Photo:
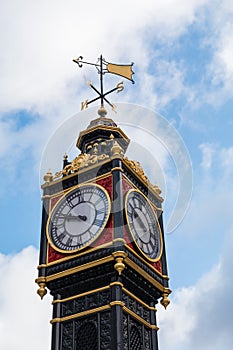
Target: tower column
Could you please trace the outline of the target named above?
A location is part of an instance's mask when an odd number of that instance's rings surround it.
[[[123,238],[124,217],[123,216],[123,208],[122,185],[122,169],[121,160],[119,159],[115,159],[112,161],[112,165],[113,191],[113,198],[112,207],[114,222],[114,239]],[[122,242],[118,241],[120,242],[116,242],[116,246],[121,246]]]
[[[113,328],[112,329],[112,333],[111,350],[121,350],[123,349],[122,338],[122,324],[123,320],[122,313],[122,305],[123,303],[121,302],[122,298],[122,284],[119,280],[118,282],[113,282],[111,286],[112,301],[111,304],[111,312],[112,324]]]
[[[152,349],[154,350],[158,350],[158,335],[157,337],[158,328],[156,329],[152,329],[151,336]],[[157,324],[156,319],[156,313],[157,311],[154,306],[155,303],[153,302],[150,303],[151,308],[150,315],[151,320],[151,324],[155,325]]]
[[[56,322],[52,324],[52,343],[51,350],[60,350],[62,349],[61,334],[61,324],[60,322]],[[61,307],[62,307],[60,302],[53,302],[53,319],[56,319],[61,317]],[[58,294],[54,295],[54,300],[60,300],[61,298],[62,297]]]

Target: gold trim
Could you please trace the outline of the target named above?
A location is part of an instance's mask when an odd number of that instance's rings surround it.
[[[144,255],[146,259],[152,262],[156,262],[160,260],[163,252],[163,239],[161,230],[160,225],[158,221],[157,214],[154,209],[151,202],[140,190],[136,189],[131,189],[126,193],[124,201],[125,204],[124,209],[126,217],[127,225],[130,232],[132,238],[140,252]],[[140,247],[135,239],[134,235],[132,231],[128,216],[127,209],[128,203],[128,199],[129,195],[133,192],[135,192],[141,195],[148,204],[151,209],[158,227],[160,239],[160,251],[158,256],[154,259],[150,258]]]
[[[127,136],[122,130],[121,128],[113,126],[102,126],[99,124],[97,125],[92,127],[81,132],[80,133],[76,144],[77,148],[79,148],[82,137],[96,130],[100,131],[101,130],[107,130],[111,131],[118,132],[123,139],[128,143],[130,142],[130,140]]]
[[[45,182],[45,183],[41,185],[42,190],[43,189],[49,186],[53,186],[55,184],[59,184],[57,183],[62,182],[65,180],[81,174],[85,172],[87,172],[87,170],[85,167],[77,172],[75,172],[71,174],[65,176],[65,178],[59,178],[54,180],[49,183]],[[107,174],[111,175],[111,172],[108,172],[108,173],[101,175],[98,177],[94,177],[88,180],[83,182],[83,184],[86,183],[90,182],[94,180],[98,180],[102,178],[102,177],[106,177]],[[92,166],[89,166],[88,168],[88,172],[90,170],[94,169],[99,163]],[[107,161],[102,161],[101,163],[101,167],[102,166],[110,161],[110,159],[105,160]],[[64,193],[66,190],[60,192]],[[55,193],[58,194],[59,192]],[[74,188],[76,186],[75,184]],[[68,189],[69,190],[71,187]]]
[[[126,307],[124,303],[121,301],[115,300],[117,301],[113,301],[106,305],[92,309],[81,312],[67,316],[59,318],[55,318],[50,321],[51,324],[56,323],[64,322],[70,320],[88,315],[99,312],[104,311],[118,305],[123,308],[121,309],[142,323],[149,328],[156,330],[160,330],[159,329],[156,325],[153,325],[149,323],[132,311]]]
[[[79,266],[77,266],[68,270],[63,271],[46,277],[46,282],[52,281],[56,279],[60,278],[82,271],[86,269],[100,265],[114,260],[115,259],[111,256],[107,256],[107,257],[96,260],[92,262],[87,263]]]
[[[54,265],[58,263],[66,261],[72,259],[76,257],[79,257],[94,251],[107,247],[112,245],[114,241],[109,242],[96,247],[90,249],[86,251],[81,251],[81,252],[77,254],[77,251],[75,255],[70,255],[66,257],[58,259],[58,260],[50,262],[45,265],[46,267]],[[43,267],[42,265],[39,265],[38,268]]]
[[[47,265],[45,264],[41,264],[37,266],[38,271],[41,267],[42,268],[47,267]]]
[[[115,285],[118,285],[123,288],[123,283],[117,281],[115,282],[110,283],[109,287],[110,286],[111,287]]]
[[[106,286],[88,291],[80,294],[69,297],[62,299],[57,299],[52,301],[52,304],[61,303],[72,300],[88,295],[106,290],[116,285],[119,285],[122,289],[123,293],[124,292],[136,300],[141,304],[148,309],[156,312],[158,310],[154,307],[152,307],[147,304],[139,298],[124,287],[123,283],[119,282],[115,281],[117,282],[113,282]],[[116,302],[114,301],[110,303],[112,305],[118,303],[119,305],[119,302]]]
[[[43,200],[47,198],[49,198],[47,199],[51,198],[51,195],[43,195],[41,198],[41,200]]]
[[[115,167],[111,169],[111,173],[116,170],[121,171],[123,173],[124,173],[123,169],[120,167]]]
[[[106,310],[110,308],[110,305],[106,305],[93,309],[87,310],[82,312],[67,316],[60,318],[55,318],[50,321],[51,324],[58,322],[62,322],[76,318],[84,316],[101,311],[102,311]]]
[[[50,262],[46,264],[42,264],[37,266],[37,270],[38,269],[45,267],[51,266],[56,264],[62,262],[72,259],[76,257],[79,257],[92,252],[103,248],[108,247],[112,245],[116,242],[121,241],[122,241],[125,245],[126,241],[120,238],[118,238],[116,239],[111,241],[107,243],[105,243],[96,247],[86,250],[88,251],[83,251],[77,254],[70,256],[70,255],[66,257],[59,259],[55,261]]]
[[[132,253],[144,263],[162,277],[168,280],[169,280],[169,277],[166,275],[164,275],[153,266],[147,261],[136,252],[130,247],[126,244],[125,243],[125,248],[129,250]]]
[[[125,305],[125,303],[121,301],[116,301],[118,300],[114,301],[113,301],[109,303],[110,307],[117,306],[118,305],[122,307],[126,306]]]
[[[52,304],[61,303],[72,300],[88,295],[92,294],[93,293],[99,292],[110,288],[110,286],[106,286],[104,287],[103,287],[92,290],[76,295],[62,299],[57,299],[53,301],[52,300]]]
[[[145,307],[148,309],[153,311],[156,312],[157,310],[156,308],[148,305],[139,298],[132,293],[124,287],[122,287],[122,289],[123,291],[134,299],[138,301],[140,303]]]
[[[79,185],[72,189],[69,189],[55,204],[49,214],[49,216],[46,225],[46,233],[48,241],[55,251],[62,253],[72,254],[78,252],[82,250],[95,241],[100,235],[103,231],[109,218],[111,210],[111,200],[109,195],[106,189],[103,187],[95,183],[90,183],[86,184],[83,183]],[[77,190],[81,188],[85,188],[86,187],[99,188],[105,195],[108,203],[107,214],[104,221],[99,229],[95,235],[90,241],[86,242],[86,244],[79,248],[71,250],[64,250],[57,247],[52,240],[50,236],[49,227],[51,220],[52,215],[54,214],[57,208],[61,202],[65,197],[66,196],[73,191]]]
[[[149,328],[153,329],[157,331],[160,329],[155,325],[153,325],[149,323],[139,316],[125,306],[123,306],[123,311],[127,312],[130,315],[138,320],[138,321],[142,323]]]
[[[160,283],[155,280],[141,268],[135,263],[132,261],[127,257],[126,257],[124,261],[126,264],[135,270],[142,276],[146,279],[160,291],[163,292],[164,290],[164,286],[160,284]]]

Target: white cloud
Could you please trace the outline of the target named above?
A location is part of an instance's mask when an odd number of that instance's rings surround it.
[[[149,42],[163,38],[174,38],[181,34],[195,19],[197,11],[207,1],[201,0],[186,1],[182,0],[166,0],[161,3],[150,0],[143,5],[130,1],[120,1],[111,3],[111,9],[108,1],[101,2],[101,6],[95,1],[89,1],[85,6],[72,0],[65,4],[61,1],[42,1],[38,3],[25,0],[18,1],[3,1],[1,12],[2,17],[1,40],[3,44],[1,59],[1,87],[2,95],[0,108],[4,111],[16,108],[22,108],[42,110],[50,104],[61,104],[61,97],[72,92],[75,83],[78,89],[83,84],[78,77],[77,67],[70,61],[74,56],[81,54],[89,60],[96,60],[101,50],[108,60],[127,59],[132,59],[144,68],[150,60]]]
[[[210,169],[213,161],[213,156],[214,156],[216,151],[216,147],[215,145],[207,144],[202,144],[201,143],[200,148],[202,152],[202,160],[201,165],[205,171],[206,168],[206,170]]]
[[[202,350],[228,350],[232,349],[232,340],[233,314],[230,300],[233,292],[233,287],[231,279],[231,268],[233,261],[232,253],[233,235],[233,229],[229,233],[219,262],[193,286],[186,288],[175,289],[171,304],[170,304],[166,312],[159,311],[158,315],[159,319],[161,348],[169,348],[169,350],[184,350],[186,349],[193,350],[197,349]]]
[[[0,300],[0,348],[6,350],[13,350],[17,349],[21,350],[32,349],[50,349],[50,336],[51,326],[49,322],[52,316],[51,297],[47,296],[42,303],[36,292],[38,286],[33,282],[37,276],[38,252],[31,246],[16,254],[8,256],[4,255],[0,255],[0,273],[1,277]]]

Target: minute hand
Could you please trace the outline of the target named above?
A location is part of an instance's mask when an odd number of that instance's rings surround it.
[[[145,225],[140,217],[136,211],[134,211],[134,216],[136,220],[137,220],[143,231],[143,232],[147,232],[147,229]]]

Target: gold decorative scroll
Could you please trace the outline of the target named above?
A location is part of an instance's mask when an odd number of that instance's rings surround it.
[[[107,65],[107,71],[110,73],[118,75],[128,79],[134,82],[132,78],[132,76],[134,73],[132,69],[132,65],[134,64],[128,65],[120,65],[109,63]]]

